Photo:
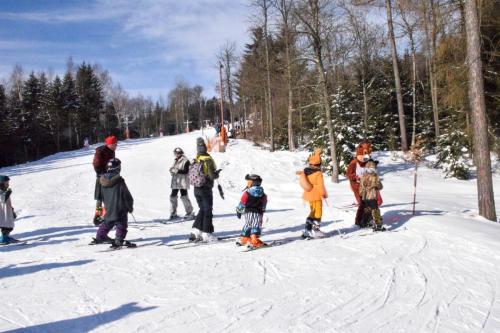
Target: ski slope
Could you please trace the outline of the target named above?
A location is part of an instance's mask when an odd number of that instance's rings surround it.
[[[0,174],[11,175],[12,199],[19,216],[12,236],[28,241],[27,245],[0,246],[0,332],[372,332],[500,332],[500,225],[477,217],[476,181],[444,180],[440,171],[422,167],[419,171],[417,216],[411,214],[413,167],[400,160],[392,160],[389,154],[379,154],[379,169],[384,185],[383,221],[395,231],[371,235],[353,226],[355,210],[338,208],[353,202],[354,198],[345,179],[338,184],[327,182],[329,208],[325,207],[323,230],[328,231],[340,230],[343,236],[307,241],[299,239],[308,210],[303,203],[295,171],[303,168],[307,153],[268,152],[244,140],[231,141],[226,153],[212,153],[217,165],[223,168],[220,181],[226,193],[225,201],[214,191],[214,225],[218,236],[237,235],[242,225],[233,212],[245,183],[243,178],[246,173],[260,173],[269,201],[262,240],[290,240],[283,245],[245,253],[231,242],[174,249],[165,245],[186,240],[192,222],[164,224],[158,222],[169,215],[170,167],[175,146],[181,146],[190,158],[195,156],[195,139],[200,132],[176,136],[120,142],[116,154],[122,161],[122,173],[135,200],[134,213],[137,223],[130,218],[129,239],[139,239],[140,248],[101,253],[107,246],[86,246],[97,229],[91,223],[95,205],[93,198],[95,177],[91,164],[94,149],[60,153],[32,163],[0,169]],[[500,177],[497,173],[494,178],[497,209],[500,205]]]

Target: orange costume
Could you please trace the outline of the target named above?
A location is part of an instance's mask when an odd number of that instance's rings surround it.
[[[364,209],[364,205],[360,193],[360,181],[365,172],[366,163],[370,160],[372,151],[372,147],[371,143],[365,141],[359,144],[356,149],[356,154],[355,158],[351,161],[346,171],[346,176],[349,180],[351,188],[355,196],[358,206],[358,207],[355,219],[355,224],[361,226],[362,222]],[[382,199],[379,192],[377,192],[377,196],[378,206],[382,205]]]
[[[321,169],[321,149],[316,149],[314,154],[308,158],[309,166],[302,171],[298,172],[300,179],[300,183],[304,190],[303,199],[309,203],[310,209],[310,213],[306,220],[306,229],[304,232],[303,237],[308,238],[322,236],[323,234],[319,229],[322,216],[322,200],[328,196],[324,185],[323,175]]]

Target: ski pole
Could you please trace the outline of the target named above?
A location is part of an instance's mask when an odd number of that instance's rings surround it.
[[[137,224],[137,222],[134,215],[132,214],[134,213],[130,213],[133,218],[135,224]]]
[[[333,220],[334,216],[332,208],[328,205],[328,200],[327,202],[326,198],[323,198],[323,200],[325,203],[325,204],[328,208],[332,218]],[[341,232],[339,227],[338,227],[336,222],[333,222],[336,227],[337,232],[338,232],[340,237],[343,238],[344,238],[344,236]]]

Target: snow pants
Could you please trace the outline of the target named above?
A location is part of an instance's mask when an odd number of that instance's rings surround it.
[[[108,234],[111,230],[112,228],[116,226],[116,233],[115,235],[116,239],[120,240],[124,240],[126,236],[128,227],[128,223],[127,218],[125,218],[119,221],[105,221],[99,225],[99,227],[97,231],[96,239],[99,240],[104,240],[106,239]]]
[[[199,207],[199,211],[195,219],[194,223],[192,227],[206,233],[214,233],[213,218],[213,212],[212,214],[213,206],[213,193],[211,187],[194,187],[194,195],[196,199],[197,203]]]
[[[259,236],[261,233],[262,224],[263,220],[263,214],[256,212],[245,212],[244,216],[245,218],[245,223],[242,229],[241,234],[242,237],[249,237],[253,234]]]
[[[315,225],[318,229],[321,222],[322,216],[322,200],[318,200],[316,201],[309,202],[310,209],[310,213],[307,218],[306,221],[306,230],[311,231]]]
[[[381,216],[377,199],[372,199],[374,200],[364,200],[362,201],[363,209],[361,222],[361,226],[367,226],[369,222],[373,219],[375,225],[381,225],[382,223]]]
[[[171,215],[177,213],[178,199],[178,192],[180,191],[181,195],[180,197],[185,209],[187,215],[191,215],[193,211],[193,208],[190,200],[188,194],[188,190],[186,189],[172,189],[172,191],[170,197],[170,211]]]
[[[102,207],[102,194],[100,180],[100,175],[97,175],[95,186],[94,196],[94,200],[96,200],[96,206],[97,208]]]

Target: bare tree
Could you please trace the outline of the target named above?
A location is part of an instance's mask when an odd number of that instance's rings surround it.
[[[274,6],[278,11],[281,17],[281,21],[283,34],[283,38],[285,45],[285,73],[287,85],[288,99],[287,101],[288,105],[288,142],[289,150],[295,150],[295,143],[293,129],[293,116],[294,110],[292,80],[292,69],[293,63],[291,55],[291,45],[293,42],[293,17],[292,13],[294,5],[294,0],[274,0]]]
[[[269,131],[270,139],[271,151],[274,151],[275,147],[274,137],[273,116],[272,94],[271,87],[271,74],[270,55],[269,34],[268,27],[269,29],[270,4],[270,0],[254,0],[253,5],[261,10],[262,19],[263,21],[262,25],[264,36],[265,55],[266,71],[266,107],[268,115]]]
[[[227,96],[229,103],[229,110],[231,126],[234,131],[234,118],[235,108],[233,94],[234,94],[233,77],[233,69],[236,65],[237,61],[236,50],[236,46],[235,42],[226,41],[223,47],[221,48],[217,57],[218,62],[224,65],[224,69],[225,92]]]
[[[321,102],[325,115],[327,125],[330,147],[330,155],[332,162],[332,170],[331,181],[339,183],[339,170],[337,158],[336,143],[336,138],[333,127],[331,116],[331,112],[330,93],[328,85],[327,70],[324,64],[323,46],[325,42],[326,19],[325,12],[332,1],[324,0],[308,0],[299,7],[295,12],[303,26],[304,34],[306,35],[314,55],[314,60],[316,67],[321,98]]]
[[[128,107],[128,101],[129,97],[127,92],[126,92],[119,83],[112,88],[111,95],[111,100],[116,116],[118,123],[118,127],[122,129],[123,122],[126,121],[126,127],[131,115],[130,111]]]
[[[496,217],[492,178],[491,167],[490,152],[488,138],[488,128],[486,114],[486,109],[484,91],[484,81],[481,56],[481,41],[478,16],[478,10],[476,0],[465,0],[467,47],[467,57],[469,80],[469,100],[472,113],[472,118],[474,137],[474,152],[477,169],[478,203],[480,215],[490,220],[496,221]]]
[[[400,128],[401,149],[405,152],[408,151],[408,147],[406,129],[406,123],[405,118],[403,101],[401,89],[401,83],[397,53],[397,50],[395,40],[393,23],[392,10],[392,4],[391,0],[386,0],[385,3],[386,3],[387,19],[389,36],[389,40],[391,47],[391,51],[395,84],[397,104],[398,108],[398,113]]]

